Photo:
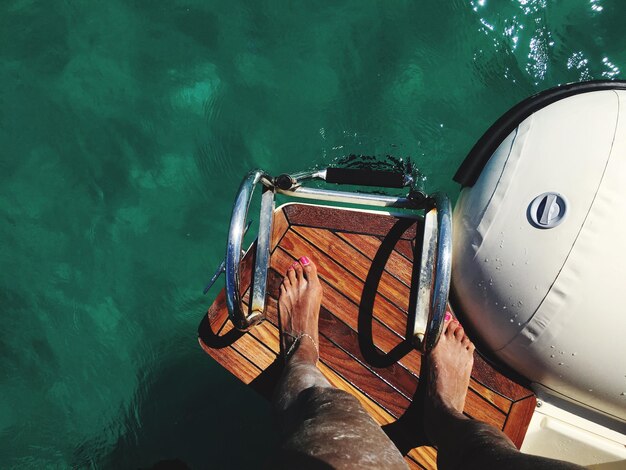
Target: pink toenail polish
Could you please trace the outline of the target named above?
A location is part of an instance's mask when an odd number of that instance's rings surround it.
[[[445,317],[445,321],[449,321],[450,320],[452,316],[451,316],[450,312],[446,312]]]
[[[306,266],[310,264],[310,261],[308,257],[304,256],[299,259],[299,260],[303,266]]]

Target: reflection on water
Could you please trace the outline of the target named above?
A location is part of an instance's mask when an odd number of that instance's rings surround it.
[[[223,257],[230,204],[242,175],[255,166],[275,174],[331,164],[351,155],[374,155],[381,161],[411,162],[425,178],[426,190],[443,189],[455,197],[458,189],[450,179],[464,155],[493,120],[521,98],[559,83],[595,78],[620,78],[626,60],[621,23],[626,6],[619,2],[574,2],[465,0],[388,3],[362,0],[328,1],[296,6],[287,3],[178,0],[74,3],[7,0],[0,7],[0,233],[0,466],[4,468],[77,467],[120,468],[148,467],[163,459],[180,459],[193,468],[252,466],[262,462],[276,440],[268,406],[205,356],[196,344],[196,328],[217,287],[203,298],[202,286]],[[242,440],[251,446],[242,453]]]

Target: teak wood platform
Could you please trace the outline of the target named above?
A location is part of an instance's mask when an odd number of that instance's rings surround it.
[[[306,255],[316,263],[324,291],[320,316],[320,368],[331,384],[352,393],[395,442],[411,468],[436,469],[436,450],[429,446],[421,430],[421,406],[411,406],[413,398],[421,393],[418,387],[422,355],[405,340],[408,314],[415,299],[410,287],[413,274],[413,260],[418,220],[397,217],[382,213],[363,212],[303,204],[289,204],[276,209],[271,244],[271,267],[268,278],[267,320],[244,334],[233,329],[227,313],[224,289],[219,294],[199,327],[199,341],[204,350],[231,373],[269,399],[282,368],[282,359],[279,355],[279,335],[277,319],[277,299],[281,280],[288,267],[301,256]],[[504,431],[519,448],[537,402],[532,392],[501,374],[476,354],[464,412],[467,416],[487,422]],[[247,302],[255,249],[250,249],[242,262],[241,289]]]

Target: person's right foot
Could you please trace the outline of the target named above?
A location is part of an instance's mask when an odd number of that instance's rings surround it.
[[[306,257],[302,257],[289,268],[280,287],[280,294],[278,303],[281,344],[282,352],[286,360],[296,355],[301,359],[315,364],[319,358],[319,336],[318,323],[322,294],[322,287],[318,277],[315,264]]]
[[[474,345],[465,334],[461,325],[450,317],[445,323],[443,332],[437,344],[427,357],[427,384],[425,404],[425,429],[428,436],[436,445],[440,439],[441,433],[445,433],[446,417],[450,415],[462,417],[473,361]]]

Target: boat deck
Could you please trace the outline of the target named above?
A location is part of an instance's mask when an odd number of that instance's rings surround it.
[[[209,309],[199,328],[199,341],[204,350],[231,373],[269,399],[281,371],[282,360],[279,356],[279,336],[277,318],[277,299],[282,276],[294,261],[305,254],[316,263],[324,290],[320,319],[320,369],[332,384],[353,394],[396,443],[411,468],[436,469],[436,450],[428,444],[421,430],[421,407],[410,405],[422,390],[418,388],[422,355],[406,341],[407,317],[416,295],[410,288],[413,271],[413,259],[418,220],[396,217],[382,213],[346,211],[342,209],[300,204],[288,204],[276,210],[272,238],[271,268],[268,275],[268,297],[267,320],[245,334],[234,330],[228,316],[223,289]],[[522,442],[536,403],[533,393],[495,370],[476,353],[464,414],[486,422],[504,431],[519,448]],[[251,248],[242,261],[241,289],[247,302],[254,252]]]

